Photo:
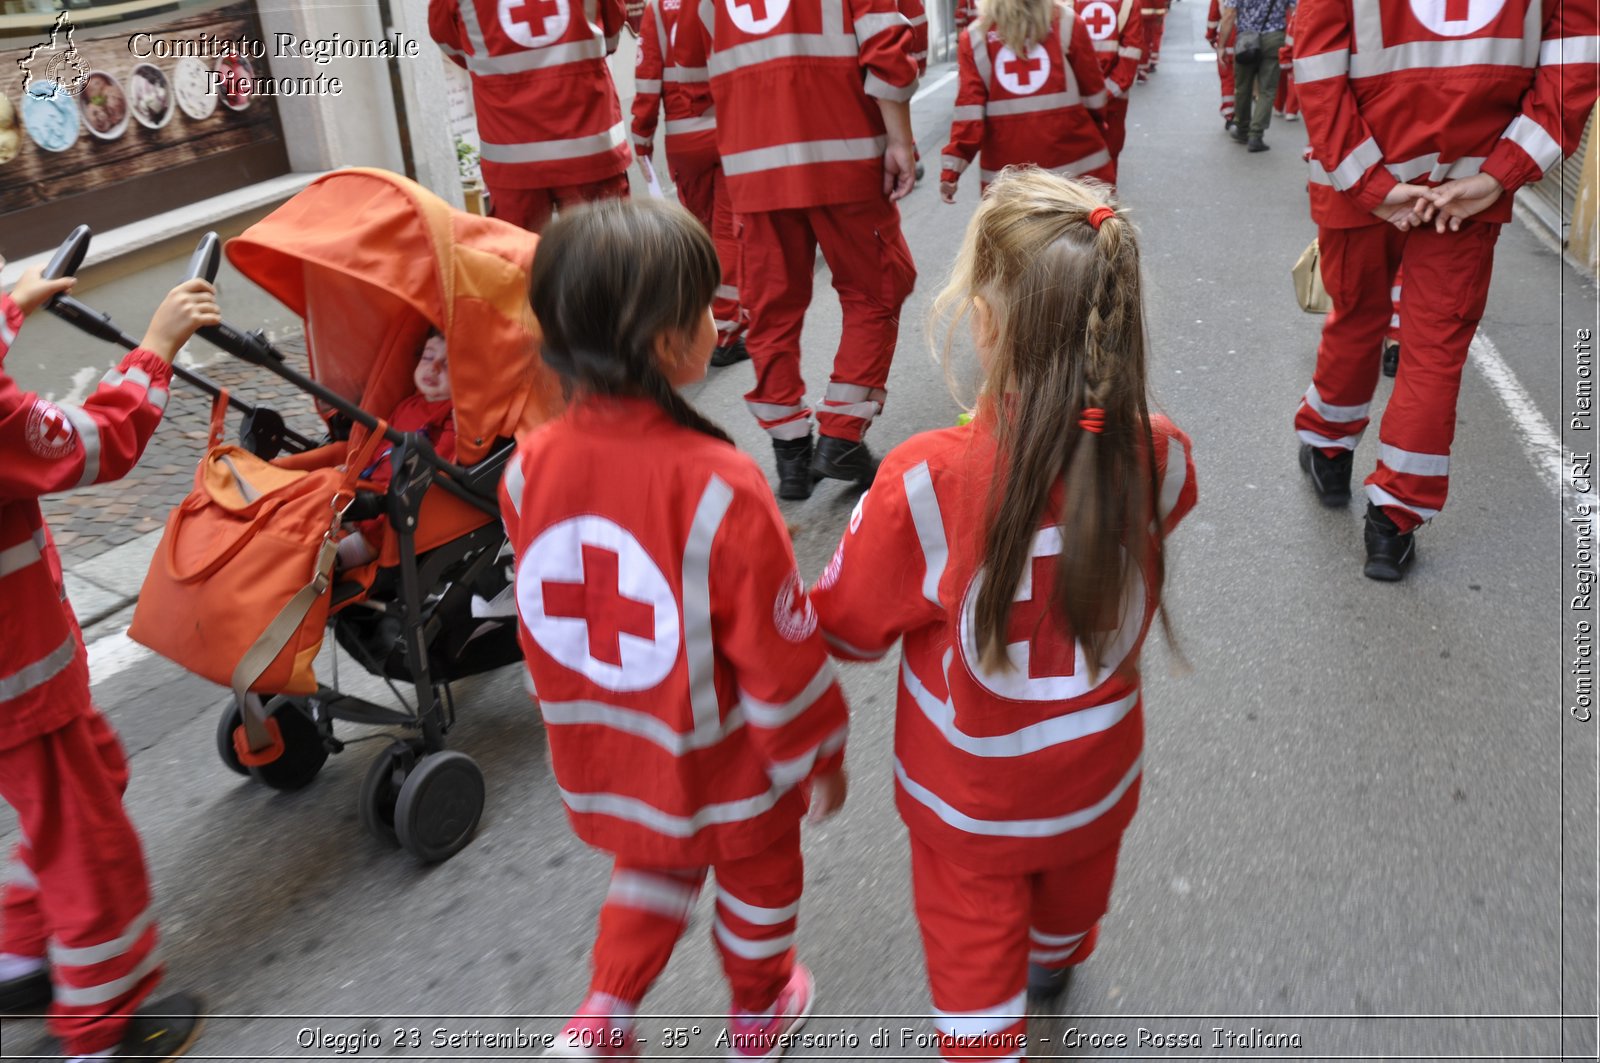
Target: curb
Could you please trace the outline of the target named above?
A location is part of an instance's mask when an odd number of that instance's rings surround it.
[[[156,529],[62,572],[68,599],[77,617],[80,628],[88,628],[136,602],[151,560],[159,543],[163,529]]]

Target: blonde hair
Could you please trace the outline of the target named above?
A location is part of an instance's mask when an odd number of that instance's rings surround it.
[[[984,563],[987,574],[974,607],[978,646],[984,668],[1004,670],[1010,607],[1055,490],[1065,485],[1059,512],[1062,541],[1049,616],[1082,644],[1095,678],[1121,622],[1141,622],[1119,616],[1124,593],[1142,560],[1153,556],[1158,595],[1165,572],[1161,538],[1150,530],[1158,490],[1146,393],[1146,339],[1139,252],[1135,231],[1097,182],[1067,180],[1034,167],[1007,168],[988,189],[969,226],[949,283],[934,301],[934,328],[947,324],[942,350],[948,376],[955,333],[981,297],[988,313],[987,362],[983,390],[994,407],[998,448]],[[1103,409],[1103,432],[1083,428],[1083,411]]]
[[[1042,43],[1049,36],[1052,20],[1059,9],[1056,0],[981,0],[979,12],[979,39],[991,28],[995,30],[1004,44],[1016,55],[1025,57],[1034,45]]]

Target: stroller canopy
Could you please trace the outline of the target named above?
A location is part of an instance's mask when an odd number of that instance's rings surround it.
[[[528,276],[538,237],[507,223],[455,210],[427,189],[398,174],[372,169],[350,169],[321,177],[227,245],[227,255],[236,268],[304,319],[311,377],[377,416],[387,417],[396,404],[414,391],[412,376],[420,348],[431,326],[446,339],[457,429],[457,461],[466,466],[481,461],[498,437],[511,437],[553,415],[561,406],[560,385],[539,360],[537,327],[527,300]]]

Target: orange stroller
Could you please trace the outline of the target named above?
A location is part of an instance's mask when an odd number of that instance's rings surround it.
[[[444,860],[469,843],[484,806],[483,774],[467,755],[443,748],[455,715],[450,682],[520,661],[515,615],[473,615],[474,608],[508,587],[507,540],[498,515],[497,488],[518,432],[537,424],[560,406],[559,386],[542,368],[525,290],[537,237],[509,224],[462,213],[402,176],[375,170],[346,170],[320,178],[225,247],[232,265],[304,319],[309,373],[292,369],[260,332],[245,333],[227,324],[199,333],[229,353],[260,366],[314,397],[329,438],[317,445],[287,430],[273,411],[248,408],[244,447],[282,471],[339,467],[380,429],[391,446],[392,479],[383,492],[360,491],[341,519],[387,518],[388,531],[376,563],[336,576],[326,588],[329,622],[338,644],[368,671],[389,681],[406,709],[381,706],[319,683],[311,694],[251,693],[227,705],[218,724],[218,752],[228,767],[279,790],[309,785],[330,754],[345,748],[333,731],[334,720],[407,729],[373,762],[361,791],[360,816],[370,832],[426,861]],[[390,430],[378,419],[410,393],[417,352],[431,328],[441,332],[448,346],[457,443],[455,461],[440,459],[424,436]],[[215,679],[219,667],[201,637],[154,646],[189,670]],[[210,234],[195,256],[190,273],[215,276],[217,238]],[[132,342],[99,316],[79,326],[128,347]],[[217,610],[201,580],[193,586],[194,614]],[[187,376],[216,395],[216,387],[189,372]],[[410,704],[395,682],[414,688]]]

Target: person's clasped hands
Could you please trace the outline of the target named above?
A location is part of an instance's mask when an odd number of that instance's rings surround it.
[[[1373,213],[1404,232],[1430,224],[1440,233],[1458,231],[1466,221],[1495,203],[1505,190],[1498,180],[1489,174],[1480,173],[1471,176],[1453,179],[1435,187],[1429,187],[1401,182],[1394,185]]]

